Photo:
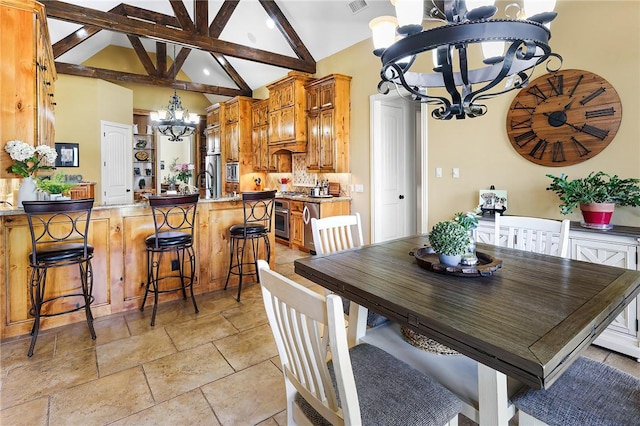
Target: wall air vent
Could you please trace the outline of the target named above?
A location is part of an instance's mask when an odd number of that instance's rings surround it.
[[[368,5],[365,0],[355,0],[351,2],[348,5],[351,10],[352,14],[355,14],[368,7]]]

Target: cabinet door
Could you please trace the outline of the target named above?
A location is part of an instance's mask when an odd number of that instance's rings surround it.
[[[217,152],[217,153],[221,152],[221,133],[220,126],[215,126],[211,127],[207,127],[205,132],[207,141],[206,145],[206,151],[209,152]]]
[[[571,251],[573,259],[629,269],[636,269],[636,259],[635,261],[636,246],[619,243],[615,243],[575,238],[571,238]]]
[[[335,90],[335,86],[334,82],[329,82],[331,83],[324,84],[319,87],[319,102],[320,108],[324,109],[329,108],[333,108],[334,106]]]
[[[284,108],[280,111],[281,117],[280,126],[281,134],[280,132],[281,137],[280,140],[288,141],[295,139],[295,111],[293,106]]]
[[[307,87],[307,108],[309,113],[318,112],[321,106],[320,93],[319,87],[315,86]]]
[[[280,107],[283,108],[291,106],[294,106],[295,100],[295,89],[294,84],[296,83],[292,81],[282,85],[279,89],[280,95]]]
[[[319,153],[320,149],[321,137],[320,115],[316,114],[310,114],[307,119],[308,133],[307,147],[306,164],[308,170],[319,170],[320,164]]]
[[[281,111],[274,111],[269,113],[269,135],[268,137],[269,143],[277,143],[282,140],[281,121]]]
[[[334,140],[334,111],[330,108],[329,110],[325,110],[320,113],[320,132],[319,161],[320,169],[323,171],[333,172],[335,168],[335,150],[336,148]]]
[[[239,162],[239,148],[240,126],[238,122],[225,126],[225,142],[227,157],[227,162]]]
[[[225,122],[228,123],[234,123],[238,121],[239,119],[239,104],[237,100],[231,103],[227,104],[226,103],[225,114],[224,112]]]
[[[252,163],[254,171],[263,171],[262,154],[261,156],[262,150],[262,142],[260,137],[260,133],[261,127],[252,127]]]

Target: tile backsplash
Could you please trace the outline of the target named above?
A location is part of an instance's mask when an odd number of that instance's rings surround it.
[[[292,173],[268,173],[266,179],[265,188],[275,188],[282,191],[281,179],[288,179],[285,191],[310,192],[311,188],[315,186],[316,181],[328,180],[330,182],[338,182],[340,185],[340,196],[350,196],[351,173],[307,173],[305,161],[305,154],[292,154]]]

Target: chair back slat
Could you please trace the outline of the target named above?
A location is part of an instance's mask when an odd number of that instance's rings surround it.
[[[83,255],[85,259],[89,257],[88,248],[88,237],[91,213],[93,207],[94,199],[83,199],[81,200],[49,201],[24,201],[23,205],[29,225],[32,244],[31,261],[34,266],[37,262],[37,252],[42,249],[53,250],[57,245],[73,243],[84,245]]]
[[[570,223],[568,219],[561,221],[539,218],[516,216],[503,216],[496,212],[494,226],[494,237],[495,245],[544,254],[557,256],[567,258],[569,255],[569,229]]]
[[[320,414],[332,424],[358,424],[360,420],[360,409],[347,345],[345,324],[340,297],[336,295],[322,296],[269,269],[268,263],[259,259],[260,282],[267,315],[277,345],[285,380],[292,385],[286,387],[288,401],[293,401],[296,391]],[[336,393],[327,364],[328,358],[332,358],[340,399]]]
[[[356,213],[353,215],[347,215],[335,216],[319,219],[311,219],[313,236],[316,254],[321,255],[361,247],[363,243],[360,215]]]
[[[251,226],[258,225],[264,226],[266,234],[271,232],[272,218],[274,209],[276,189],[270,191],[265,191],[243,192],[242,195],[244,215],[245,234]]]
[[[199,199],[199,194],[193,194],[189,195],[167,196],[149,196],[149,204],[152,210],[155,232],[156,236],[161,233],[172,232],[179,232],[191,235],[193,237],[195,228],[197,204]],[[160,241],[157,237],[155,243],[157,249]]]

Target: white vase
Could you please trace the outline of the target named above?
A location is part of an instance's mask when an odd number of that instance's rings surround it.
[[[281,188],[280,192],[286,192],[288,187],[287,188],[287,184],[281,184]]]
[[[439,260],[441,264],[449,266],[458,266],[461,260],[461,255],[451,255],[439,254]]]
[[[30,177],[25,177],[22,183],[19,188],[17,198],[17,203],[18,207],[23,207],[23,201],[36,201],[38,197],[37,192],[36,184],[34,179]]]

